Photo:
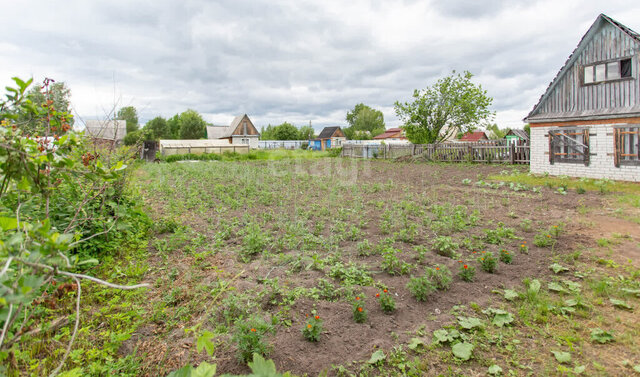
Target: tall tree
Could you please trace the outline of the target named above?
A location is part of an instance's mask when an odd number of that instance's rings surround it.
[[[162,117],[159,116],[147,122],[144,128],[148,133],[148,135],[152,140],[167,139],[171,137],[171,133],[168,125],[166,120]]]
[[[200,114],[194,110],[190,109],[180,114],[179,118],[180,132],[180,139],[200,139],[206,137],[206,122],[202,118]]]
[[[345,136],[350,139],[369,139],[384,132],[385,128],[384,116],[382,112],[361,103],[355,106],[353,110],[349,111],[346,116],[346,119],[350,126],[345,129]]]
[[[495,114],[488,109],[493,100],[481,86],[474,84],[471,80],[473,75],[467,71],[462,74],[458,74],[454,71],[451,75],[440,79],[432,86],[424,90],[414,90],[413,97],[413,102],[395,103],[395,112],[404,123],[403,127],[409,140],[415,144],[436,143],[445,140],[459,132],[466,132],[481,123],[489,121]]]
[[[29,100],[39,109],[46,105],[48,99],[54,102],[52,104],[54,110],[60,113],[65,112],[70,113],[70,101],[71,91],[66,86],[64,82],[54,82],[49,85],[49,92],[46,96],[41,86],[37,84],[29,89],[26,95]],[[38,122],[42,122],[43,118],[27,112],[18,113],[18,124],[25,130],[30,133],[35,131],[39,126]],[[65,119],[68,125],[73,127],[74,120],[71,115]]]
[[[175,114],[175,115],[167,120],[167,126],[169,130],[168,134],[168,138],[171,139],[179,139],[180,137],[180,114]]]
[[[494,123],[487,126],[486,129],[488,131],[487,136],[491,139],[503,139],[505,136],[510,130],[510,128],[508,128],[500,129],[497,124]]]
[[[126,127],[127,133],[133,132],[138,130],[138,117],[136,108],[132,106],[127,106],[120,109],[117,113],[116,119],[121,120],[126,120]]]
[[[313,139],[315,135],[315,131],[311,125],[312,124],[309,125],[300,127],[299,132],[299,139],[302,140],[309,140]]]
[[[274,130],[274,134],[275,140],[299,140],[299,132],[297,128],[293,125],[287,122],[285,122],[280,125],[276,126]]]

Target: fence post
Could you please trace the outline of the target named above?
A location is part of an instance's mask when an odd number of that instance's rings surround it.
[[[515,164],[515,147],[514,143],[510,143],[510,156],[511,164]]]

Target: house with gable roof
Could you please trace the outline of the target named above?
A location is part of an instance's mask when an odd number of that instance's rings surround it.
[[[604,14],[600,14],[586,33],[533,109],[523,121],[530,123],[531,172],[579,177],[602,178],[632,181],[640,181],[640,83],[639,79],[640,35]]]
[[[231,144],[236,145],[248,145],[252,149],[258,148],[258,142],[260,134],[246,113],[234,118],[230,125],[226,126],[208,125],[207,127],[207,138],[211,140],[215,139],[226,140]]]

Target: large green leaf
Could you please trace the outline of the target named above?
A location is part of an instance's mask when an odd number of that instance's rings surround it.
[[[554,356],[559,363],[570,363],[571,361],[571,355],[569,352],[557,351],[551,351]]]
[[[201,353],[204,348],[209,356],[213,355],[215,348],[214,344],[212,340],[214,338],[214,334],[209,331],[205,331],[196,339],[196,348],[198,353]]]
[[[454,356],[464,361],[468,360],[471,358],[474,347],[473,344],[465,342],[455,344],[452,348],[452,352]]]
[[[386,357],[386,356],[382,350],[378,350],[374,352],[368,361],[368,364],[375,364],[387,358]]]
[[[461,316],[457,318],[459,324],[463,329],[467,330],[471,330],[477,328],[481,328],[485,325],[481,319],[474,317],[467,317]]]
[[[12,230],[17,228],[17,219],[14,217],[0,217],[0,228],[5,231]]]
[[[202,362],[196,369],[192,370],[191,375],[191,377],[214,377],[216,372],[217,367],[216,364],[210,364],[206,362]]]

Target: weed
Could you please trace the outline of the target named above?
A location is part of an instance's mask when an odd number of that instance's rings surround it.
[[[426,276],[419,277],[412,277],[407,285],[407,287],[411,294],[419,301],[426,301],[430,294],[436,291],[436,287],[432,281]]]
[[[540,247],[551,247],[556,244],[556,240],[549,233],[544,231],[540,231],[539,233],[535,235],[534,240],[533,242],[535,246]]]
[[[371,254],[371,251],[372,247],[368,239],[366,239],[356,244],[357,254],[360,256],[367,256]]]
[[[252,223],[244,229],[243,247],[240,253],[240,256],[244,262],[249,261],[254,255],[264,252],[269,242],[269,237],[262,230],[258,224]]]
[[[447,236],[440,236],[435,239],[433,244],[433,248],[437,254],[451,258],[456,258],[456,252],[460,246],[454,242],[452,238]]]
[[[382,252],[382,256],[383,260],[381,264],[381,268],[385,271],[391,275],[404,275],[410,272],[411,268],[411,265],[405,262],[398,259],[397,254],[401,253],[401,250],[389,247]]]
[[[438,265],[433,268],[427,268],[425,271],[425,276],[430,280],[431,280],[435,287],[440,290],[447,290],[451,283],[452,279],[452,275],[448,267],[443,265]]]

